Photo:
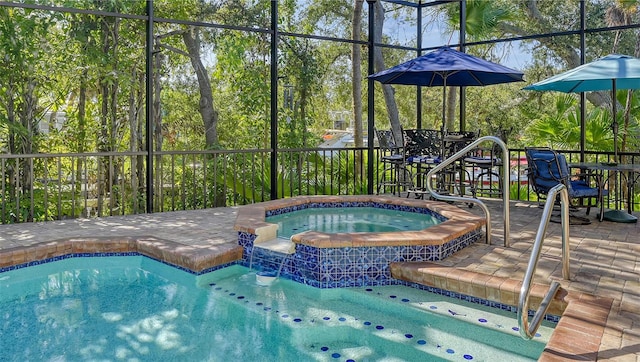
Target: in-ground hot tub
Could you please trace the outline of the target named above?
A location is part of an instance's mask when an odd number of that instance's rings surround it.
[[[397,282],[390,276],[389,263],[396,261],[434,261],[441,260],[483,238],[483,227],[486,222],[485,218],[444,202],[416,200],[374,195],[356,196],[310,196],[282,199],[245,206],[239,210],[235,228],[238,233],[238,242],[244,251],[241,263],[246,266],[280,271],[280,275],[302,283],[322,288],[393,284]],[[261,247],[277,239],[277,225],[264,221],[268,216],[314,208],[346,208],[350,207],[367,207],[398,210],[431,215],[442,222],[422,230],[413,231],[328,233],[310,230],[293,235],[290,239],[292,255],[279,249]]]

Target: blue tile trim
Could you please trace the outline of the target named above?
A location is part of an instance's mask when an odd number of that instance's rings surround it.
[[[175,268],[197,276],[204,274],[236,264],[239,262],[232,262],[211,267],[198,272],[189,269],[169,262],[136,252],[101,252],[91,253],[87,252],[85,253],[71,253],[40,260],[23,263],[6,267],[0,268],[0,273],[48,263],[62,260],[70,258],[83,258],[106,257],[131,256],[142,256],[161,263]]]
[[[516,314],[518,309],[517,307],[472,296],[435,287],[427,286],[416,283],[401,281],[398,280],[398,284],[403,285],[436,294],[468,302],[502,310]],[[550,314],[545,314],[544,320],[557,324],[561,317],[561,316]],[[532,318],[536,311],[534,310],[528,310],[528,316]]]

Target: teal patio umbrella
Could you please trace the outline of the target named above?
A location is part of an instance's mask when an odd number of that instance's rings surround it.
[[[611,91],[612,97],[612,129],[614,133],[614,153],[615,161],[617,161],[618,155],[617,139],[618,135],[618,126],[616,114],[616,106],[615,95],[617,89],[640,89],[640,59],[631,56],[616,54],[611,54],[591,62],[525,87],[523,89],[528,90],[547,91],[551,90],[567,93],[573,93],[595,91]]]
[[[616,104],[616,89],[640,89],[640,59],[627,55],[611,54],[596,60],[526,87],[523,89],[542,91],[552,90],[567,93],[571,93],[595,91],[611,91],[612,107],[612,128],[614,135],[614,161],[618,162],[618,128]],[[636,217],[617,210],[610,210],[603,215],[606,220],[621,222],[637,222]]]

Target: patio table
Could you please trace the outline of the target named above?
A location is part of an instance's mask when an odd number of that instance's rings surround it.
[[[603,190],[609,180],[604,178],[604,172],[606,171],[615,173],[617,180],[617,174],[620,174],[627,179],[627,213],[621,211],[619,207],[619,198],[616,199],[616,209],[604,212],[603,219],[609,221],[627,223],[636,223],[638,218],[632,215],[633,208],[632,199],[633,188],[640,178],[640,164],[626,164],[602,162],[598,163],[568,163],[569,168],[577,168],[583,170],[594,171],[600,173],[603,181],[598,186]]]
[[[441,158],[438,156],[414,155],[416,156],[410,156],[406,159],[408,164],[416,167],[415,176],[415,182],[412,187],[407,189],[407,198],[412,193],[416,194],[416,198],[422,198],[424,194],[429,193],[424,183],[429,181],[426,178],[427,173],[441,162]]]
[[[424,129],[404,129],[407,153],[408,151],[407,163],[417,168],[414,173],[416,181],[413,186],[407,189],[407,197],[413,192],[418,198],[428,193],[424,183],[429,182],[426,178],[427,173],[434,167],[440,164],[445,158],[449,157],[476,139],[476,134],[472,132],[448,132],[443,139],[440,131]],[[471,190],[471,197],[476,197],[472,176],[465,168],[464,158],[462,158],[449,168],[437,173],[435,180],[437,189],[442,192],[448,194],[456,193],[463,197],[466,193],[465,189]]]

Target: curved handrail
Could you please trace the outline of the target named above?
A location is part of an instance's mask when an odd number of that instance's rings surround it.
[[[517,314],[519,325],[519,332],[522,338],[527,339],[533,338],[543,319],[550,305],[551,300],[559,289],[560,285],[557,281],[553,281],[529,325],[528,316],[530,291],[533,277],[541,252],[541,247],[557,194],[559,193],[561,202],[562,242],[562,275],[565,280],[569,280],[569,203],[568,192],[566,188],[563,184],[558,184],[549,190],[542,217],[536,236],[527,268],[520,292]]]
[[[427,180],[431,180],[432,176],[457,160],[466,156],[467,153],[475,148],[479,144],[486,141],[491,141],[499,145],[502,150],[503,170],[503,204],[504,226],[504,246],[509,247],[510,218],[509,207],[509,192],[508,188],[509,182],[509,154],[507,146],[500,138],[493,136],[484,136],[475,140],[465,147],[430,170],[427,174]],[[487,206],[479,199],[457,196],[445,195],[441,195],[434,191],[429,182],[426,182],[426,188],[434,198],[447,201],[455,201],[478,204],[483,209],[486,219],[486,243],[491,245],[491,225],[490,212]]]

